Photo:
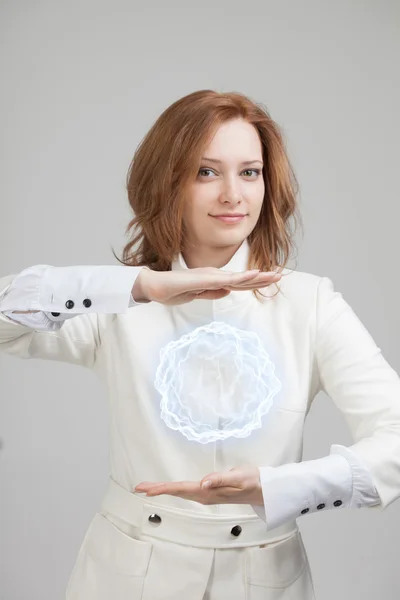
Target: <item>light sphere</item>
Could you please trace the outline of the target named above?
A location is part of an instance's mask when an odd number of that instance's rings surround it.
[[[161,417],[168,427],[181,432],[188,440],[195,441],[203,444],[232,437],[242,438],[249,436],[253,430],[261,427],[263,418],[271,408],[274,396],[281,390],[281,384],[275,373],[275,367],[262,344],[260,337],[254,332],[242,330],[225,323],[215,321],[198,328],[167,344],[160,352],[160,362],[157,370],[154,384],[161,397],[160,405]]]

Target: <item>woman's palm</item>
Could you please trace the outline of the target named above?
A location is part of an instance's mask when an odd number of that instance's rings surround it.
[[[196,298],[201,299],[218,299],[228,295],[232,291],[252,290],[261,287],[265,287],[279,280],[281,275],[274,272],[261,272],[256,271],[234,272],[225,271],[212,267],[203,267],[185,270],[159,272],[143,269],[138,277],[145,271],[143,284],[148,299],[168,305],[176,305],[190,302]]]

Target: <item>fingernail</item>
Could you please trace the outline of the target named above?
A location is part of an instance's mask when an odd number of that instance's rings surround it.
[[[205,481],[202,485],[202,488],[207,488],[211,487],[212,482],[209,480]]]

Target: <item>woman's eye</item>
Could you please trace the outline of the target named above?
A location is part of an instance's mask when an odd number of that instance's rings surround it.
[[[256,176],[260,175],[261,171],[260,169],[247,169],[242,173],[252,173],[252,172],[256,174]],[[204,172],[213,173],[215,174],[214,171],[208,168],[200,168],[199,173],[197,174],[202,175]]]
[[[210,173],[214,172],[210,169],[206,168],[201,168],[199,171],[199,176],[202,172],[206,171],[207,172],[212,172]]]
[[[251,172],[256,173],[256,177],[257,176],[259,175],[261,171],[258,169],[247,169],[243,172],[245,173],[246,171],[247,173]]]

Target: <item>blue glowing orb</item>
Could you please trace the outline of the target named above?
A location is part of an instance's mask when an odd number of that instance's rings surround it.
[[[271,408],[274,397],[282,387],[274,372],[275,368],[256,333],[239,329],[222,322],[213,322],[207,325],[202,326],[176,340],[169,343],[160,351],[160,363],[156,372],[155,387],[161,395],[161,418],[171,429],[180,431],[187,439],[204,444],[233,437],[241,438],[249,436],[253,430],[262,427],[262,418]]]

